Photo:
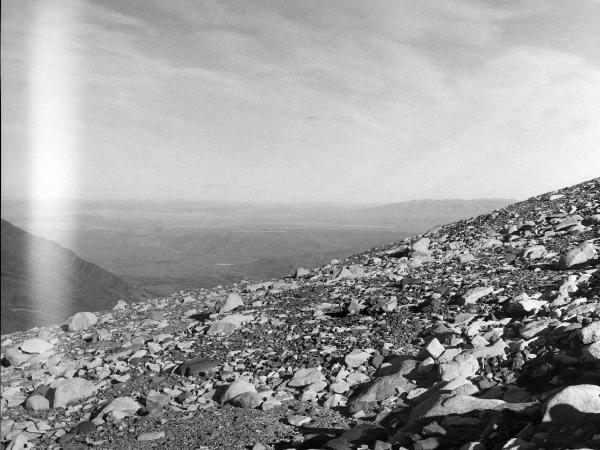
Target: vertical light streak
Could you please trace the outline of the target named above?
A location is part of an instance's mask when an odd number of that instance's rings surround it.
[[[80,11],[79,2],[58,0],[35,3],[29,32],[30,40],[29,101],[29,120],[31,171],[29,229],[37,235],[52,237],[57,225],[63,230],[61,244],[69,249],[73,236],[69,232],[76,225],[72,222],[72,199],[77,197],[77,163],[79,120],[79,85],[77,49],[77,30],[80,24]],[[34,281],[31,286],[30,295],[36,323],[53,323],[69,311],[69,300],[72,289],[63,273],[58,270],[68,261],[60,260],[61,252],[33,243],[28,254],[29,273]]]

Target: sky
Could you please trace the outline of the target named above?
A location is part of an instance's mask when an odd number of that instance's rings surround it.
[[[186,0],[45,1],[3,0],[1,4],[2,130],[2,196],[23,198],[146,199],[166,200],[383,203],[425,198],[524,198],[600,176],[600,0],[539,1],[285,0],[196,1]]]

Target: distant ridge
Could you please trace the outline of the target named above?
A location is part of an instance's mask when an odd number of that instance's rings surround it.
[[[1,333],[5,334],[38,326],[61,322],[75,312],[109,309],[121,298],[131,300],[147,297],[150,293],[140,289],[133,288],[120,278],[96,265],[80,258],[73,252],[51,241],[32,235],[1,218]],[[42,276],[31,273],[28,265],[28,258],[35,258],[41,266],[50,269]],[[41,299],[32,298],[32,288],[44,293]]]
[[[386,225],[392,228],[415,233],[421,233],[433,226],[470,218],[502,208],[517,202],[517,200],[510,199],[422,199],[388,204],[352,211],[349,219],[367,224],[373,224]]]

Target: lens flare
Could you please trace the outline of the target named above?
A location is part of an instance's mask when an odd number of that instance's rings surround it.
[[[73,237],[72,201],[77,195],[77,150],[79,143],[79,61],[77,57],[78,33],[81,12],[77,2],[56,1],[50,2],[43,1],[35,4],[29,31],[31,53],[28,84],[29,88],[28,118],[30,161],[30,191],[29,230],[38,235],[56,239],[56,232],[60,230],[61,244],[69,249]],[[30,296],[34,306],[32,313],[38,323],[52,323],[64,318],[71,308],[69,300],[72,289],[68,282],[68,274],[57,272],[68,261],[57,261],[61,252],[32,240],[28,255],[28,266],[32,281]],[[49,298],[49,292],[60,292],[60,298]]]

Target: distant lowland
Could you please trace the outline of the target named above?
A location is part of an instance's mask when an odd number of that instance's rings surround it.
[[[2,199],[2,334],[62,321],[76,311],[110,309],[119,299],[140,300],[150,295],[168,295],[176,291],[227,284],[247,279],[259,280],[285,276],[300,266],[313,267],[381,245],[421,233],[437,225],[471,217],[503,207],[516,201],[509,199],[447,200],[420,200],[391,204],[366,206],[319,204],[251,204],[179,202],[104,202],[100,201],[50,205],[36,209],[36,221],[31,220],[31,204],[20,200]],[[48,270],[32,270],[31,260],[36,260],[35,267],[44,267]]]

